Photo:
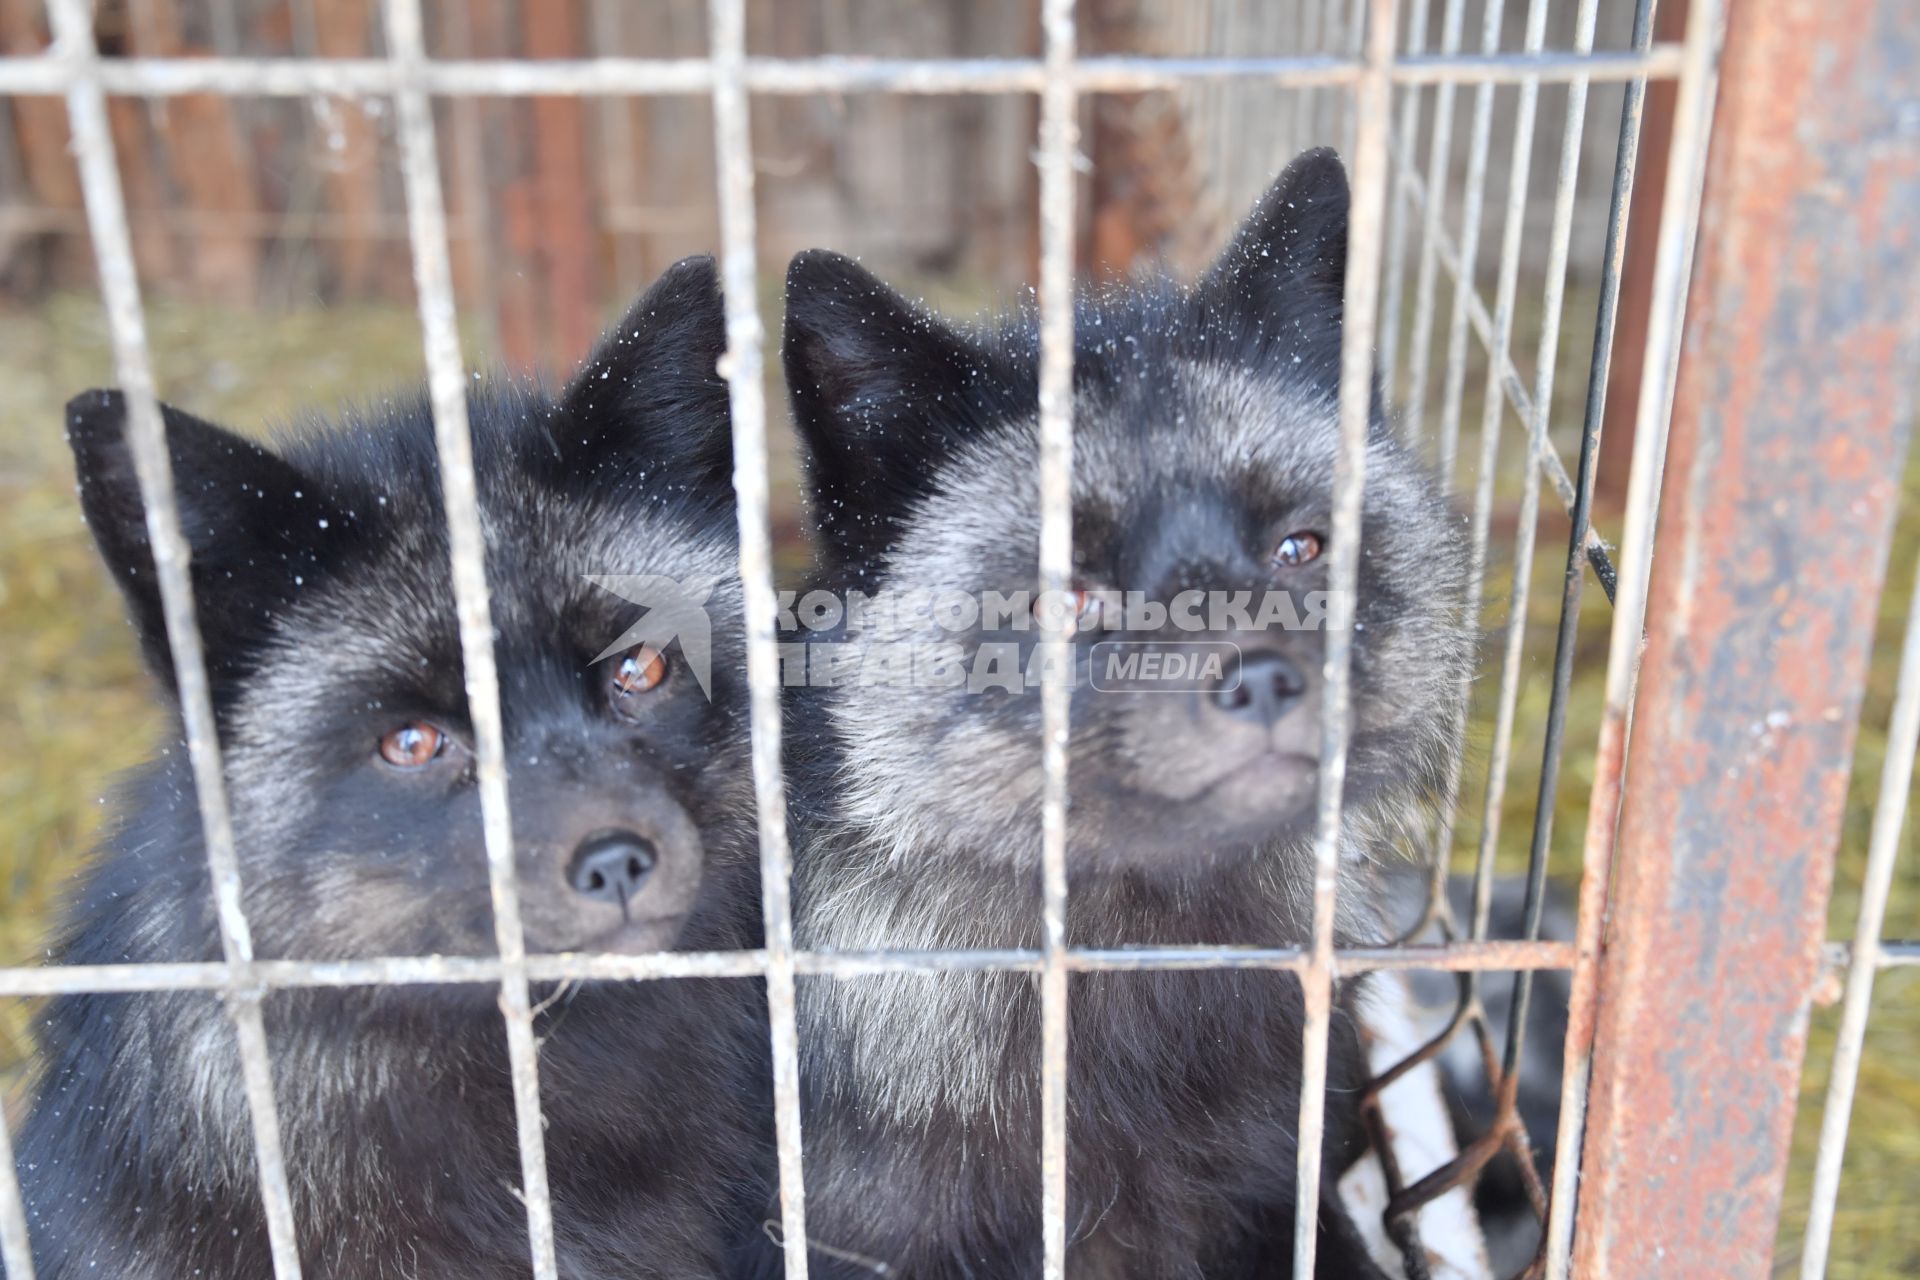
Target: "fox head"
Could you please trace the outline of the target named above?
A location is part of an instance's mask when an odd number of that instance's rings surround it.
[[[669,270],[603,340],[557,400],[522,385],[474,386],[470,409],[505,734],[520,901],[530,950],[651,950],[673,944],[696,905],[707,849],[740,821],[746,735],[740,688],[727,389],[715,371],[726,337],[713,262],[693,258]],[[418,394],[268,446],[170,407],[162,415],[227,775],[247,904],[262,955],[312,959],[418,953],[491,954],[495,947],[474,757],[431,412]],[[171,656],[121,395],[94,391],[70,402],[67,422],[85,515],[159,682],[172,689]],[[693,655],[663,635],[621,646],[645,607],[684,603],[626,596],[589,580],[604,574],[685,585],[715,621],[704,637],[718,652]],[[193,805],[174,772],[169,812],[192,824]],[[157,894],[151,883],[105,889]]]
[[[1311,833],[1319,769],[1325,613],[1349,197],[1344,169],[1331,151],[1302,154],[1263,197],[1215,263],[1190,287],[1162,281],[1103,288],[1080,299],[1075,312],[1072,590],[1051,601],[1038,593],[1037,317],[1027,311],[986,327],[958,327],[908,302],[851,260],[825,251],[800,254],[788,272],[784,360],[825,557],[836,577],[879,599],[912,592],[981,606],[880,610],[847,637],[856,660],[840,663],[826,710],[845,755],[848,811],[903,842],[936,841],[1015,860],[1037,856],[1041,791],[1040,680],[1071,679],[1071,854],[1078,868],[1177,876],[1220,859],[1250,856]],[[1358,819],[1402,811],[1439,776],[1471,645],[1457,605],[1465,570],[1464,539],[1435,479],[1394,440],[1376,403],[1368,445],[1354,644],[1348,806]],[[858,659],[905,647],[909,677],[874,679]],[[1033,599],[1030,611],[994,602]]]

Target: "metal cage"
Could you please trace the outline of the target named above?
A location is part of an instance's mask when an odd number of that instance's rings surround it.
[[[1631,50],[1594,50],[1599,0],[1578,0],[1574,48],[1545,48],[1547,0],[1527,0],[1523,47],[1502,49],[1498,0],[1470,52],[1458,0],[1429,33],[1428,5],[1369,0],[1301,7],[1331,53],[1256,58],[1077,57],[1074,0],[1043,0],[1043,57],[965,60],[748,57],[743,0],[712,0],[706,58],[458,62],[427,57],[420,0],[385,0],[388,55],[379,59],[104,59],[96,45],[88,0],[47,0],[57,41],[43,56],[0,58],[0,94],[64,96],[147,515],[217,903],[224,962],[0,969],[0,996],[201,989],[223,994],[238,1038],[276,1278],[301,1275],[260,1004],[274,988],[456,982],[497,984],[506,1023],[533,1275],[556,1276],[529,982],[762,976],[768,986],[785,1270],[799,1280],[808,1268],[794,1005],[796,978],[980,968],[1037,974],[1042,1000],[1044,1275],[1064,1276],[1069,974],[1237,966],[1297,973],[1307,1004],[1297,1177],[1317,1183],[1333,982],[1366,970],[1433,969],[1461,974],[1461,1000],[1446,1034],[1474,1027],[1499,1088],[1500,1119],[1451,1163],[1408,1184],[1389,1160],[1389,1229],[1419,1268],[1413,1211],[1508,1147],[1527,1152],[1511,1089],[1534,972],[1570,969],[1573,989],[1554,1176],[1531,1194],[1545,1225],[1539,1274],[1699,1274],[1749,1269],[1771,1249],[1808,1008],[1824,960],[1846,962],[1845,1004],[1802,1274],[1821,1274],[1874,973],[1917,954],[1879,941],[1920,727],[1920,618],[1910,618],[1858,932],[1843,958],[1821,947],[1838,816],[1895,499],[1885,474],[1906,446],[1920,270],[1920,137],[1911,96],[1920,14],[1895,0],[1693,0],[1678,43],[1654,40],[1653,0],[1636,0]],[[1349,131],[1354,188],[1341,375],[1312,944],[1304,948],[1087,950],[1066,946],[1067,691],[1044,687],[1044,946],[1035,952],[808,954],[793,946],[781,749],[750,99],[824,93],[1036,95],[1040,110],[1042,588],[1063,589],[1070,565],[1072,291],[1079,102],[1087,95],[1231,82],[1320,90]],[[204,94],[383,96],[395,104],[412,254],[446,507],[498,945],[497,959],[430,957],[319,963],[254,959],[116,157],[107,99]],[[711,95],[718,160],[732,418],[766,936],[760,951],[629,956],[527,954],[512,869],[509,798],[432,98],[540,95]],[[1438,373],[1442,460],[1458,449],[1469,350],[1477,343],[1489,368],[1472,523],[1476,585],[1487,564],[1494,455],[1510,410],[1528,455],[1476,885],[1483,903],[1512,743],[1527,589],[1543,483],[1572,517],[1540,796],[1532,837],[1524,940],[1488,941],[1484,906],[1456,925],[1439,888],[1453,840],[1450,818],[1435,835],[1429,916],[1447,942],[1337,951],[1332,932],[1348,721],[1349,637],[1370,387],[1405,379],[1411,431]],[[1647,84],[1677,86],[1623,539],[1610,549],[1589,522]],[[1563,461],[1547,434],[1588,88],[1625,83],[1579,458]],[[1612,602],[1611,642],[1575,941],[1539,940],[1547,852],[1578,620],[1589,567]],[[1516,136],[1532,140],[1542,84],[1567,86],[1535,377],[1523,380],[1512,357],[1530,146],[1514,147],[1492,297],[1477,286],[1495,86],[1517,86]],[[0,1253],[12,1280],[34,1275],[13,1155],[0,1125]],[[1457,234],[1446,225],[1449,142],[1463,88],[1473,88]],[[1515,1015],[1497,1046],[1476,995],[1487,970],[1516,970]],[[1780,671],[1765,705],[1800,737],[1754,753],[1748,685]],[[1819,545],[1752,569],[1736,552],[1810,528]],[[1296,1274],[1313,1273],[1314,1218],[1300,1213],[1293,1237]],[[1412,154],[1424,105],[1415,87],[1436,86],[1425,166]],[[1761,957],[1767,973],[1727,1004],[1714,998]],[[1443,282],[1450,297],[1443,357],[1430,348]],[[1376,1090],[1439,1051],[1443,1036],[1376,1080]],[[1415,338],[1403,353],[1397,323],[1411,287]]]

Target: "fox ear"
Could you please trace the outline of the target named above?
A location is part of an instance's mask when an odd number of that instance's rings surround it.
[[[603,337],[564,392],[555,425],[556,443],[571,474],[590,477],[596,486],[659,473],[692,490],[731,499],[732,455],[728,387],[718,367],[727,345],[724,305],[714,258],[696,255],[671,266]]]
[[[1315,374],[1337,378],[1339,337],[1346,267],[1350,195],[1345,168],[1332,148],[1319,148],[1297,156],[1263,196],[1196,288],[1196,296],[1211,310],[1250,325],[1261,350],[1298,356]]]
[[[887,552],[906,509],[929,489],[935,460],[952,449],[1008,395],[1018,380],[997,373],[991,355],[976,342],[905,299],[853,260],[825,250],[809,250],[794,257],[787,274],[783,361],[796,428],[805,447],[816,519],[829,552],[846,564],[871,564]]]
[[[249,644],[263,636],[320,564],[320,553],[330,539],[345,537],[352,516],[325,498],[320,487],[279,456],[252,441],[163,404],[162,411],[181,531],[188,542],[197,615],[212,675],[243,660]],[[81,507],[103,558],[121,588],[148,661],[163,684],[172,687],[173,673],[145,512],[127,432],[127,405],[120,392],[100,390],[79,395],[66,406],[67,438],[75,458]]]

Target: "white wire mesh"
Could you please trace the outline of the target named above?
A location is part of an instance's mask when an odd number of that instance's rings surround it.
[[[294,1217],[278,1135],[259,997],[274,987],[497,982],[507,1029],[534,1276],[556,1275],[528,983],[563,979],[654,980],[691,976],[764,977],[768,987],[786,1274],[804,1277],[807,1263],[793,991],[796,976],[992,969],[1039,974],[1043,999],[1042,1148],[1045,1275],[1065,1274],[1069,973],[1242,966],[1300,973],[1307,1001],[1298,1185],[1317,1187],[1331,989],[1337,975],[1415,967],[1468,971],[1571,967],[1593,954],[1584,911],[1582,941],[1335,950],[1333,932],[1347,726],[1349,639],[1366,430],[1383,259],[1389,309],[1398,310],[1404,278],[1398,247],[1420,217],[1408,422],[1417,431],[1430,362],[1426,336],[1442,269],[1454,284],[1441,437],[1450,462],[1470,336],[1489,354],[1488,449],[1507,406],[1526,424],[1530,453],[1524,504],[1530,515],[1543,477],[1570,506],[1576,487],[1546,434],[1568,246],[1574,162],[1589,84],[1679,77],[1682,107],[1674,142],[1692,180],[1669,184],[1638,444],[1651,452],[1663,434],[1713,82],[1719,6],[1700,0],[1685,43],[1614,54],[1592,51],[1595,0],[1583,0],[1577,49],[1543,50],[1543,0],[1532,0],[1525,49],[1499,51],[1499,2],[1489,0],[1481,52],[1460,54],[1464,0],[1448,0],[1436,53],[1425,53],[1425,9],[1396,59],[1394,0],[1353,6],[1343,55],[1200,59],[1076,56],[1073,0],[1046,0],[1040,59],[777,59],[746,56],[743,0],[712,0],[707,59],[428,60],[418,0],[386,0],[389,56],[377,59],[100,59],[86,0],[49,0],[59,44],[45,56],[0,58],[0,93],[66,95],[176,662],[183,715],[219,907],[225,963],[0,969],[0,995],[199,989],[226,993],[236,1026],[277,1278],[299,1276]],[[1073,258],[1078,105],[1085,94],[1176,88],[1229,80],[1351,93],[1354,185],[1340,398],[1341,460],[1335,486],[1325,736],[1318,814],[1313,942],[1306,948],[1079,950],[1066,945],[1066,689],[1044,687],[1043,949],[1038,951],[813,954],[793,949],[780,744],[767,456],[748,104],[752,93],[1033,94],[1040,96],[1043,588],[1063,588],[1071,561],[1070,521]],[[411,242],[445,495],[497,928],[497,958],[401,957],[330,964],[252,959],[213,723],[105,102],[110,93],[161,97],[201,92],[260,96],[381,95],[395,99]],[[719,160],[731,395],[767,942],[761,951],[636,956],[527,956],[519,925],[499,704],[431,98],[549,95],[712,95]],[[1520,84],[1524,135],[1542,83],[1570,84],[1537,383],[1530,392],[1509,356],[1528,146],[1516,145],[1498,282],[1490,308],[1474,281],[1494,85]],[[1645,586],[1658,468],[1637,454],[1607,705],[1625,724]],[[1387,224],[1393,86],[1439,85],[1427,176],[1400,154]],[[1570,1046],[1549,1261],[1564,1273],[1585,1046]],[[1477,87],[1462,229],[1446,232],[1444,180],[1456,85]],[[31,1275],[23,1210],[4,1133],[0,1130],[0,1254],[14,1280]],[[1313,1212],[1302,1208],[1293,1241],[1298,1274],[1313,1269]],[[1408,95],[1397,144],[1410,149],[1418,129],[1418,95]],[[1320,25],[1329,38],[1342,27],[1337,0],[1328,0]],[[1390,376],[1399,357],[1397,337],[1383,341],[1379,368]],[[1510,734],[1512,693],[1503,681],[1501,746]]]

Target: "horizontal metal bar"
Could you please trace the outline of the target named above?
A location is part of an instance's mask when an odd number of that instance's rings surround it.
[[[1674,43],[1653,46],[1645,55],[1625,51],[1584,54],[1562,51],[1409,56],[1398,59],[1391,70],[1392,80],[1403,85],[1454,84],[1514,84],[1535,80],[1542,84],[1565,83],[1583,79],[1591,83],[1631,81],[1638,78],[1669,79],[1678,76],[1682,63],[1682,45]]]
[[[1920,941],[1881,941],[1868,950],[1875,968],[1881,970],[1899,968],[1920,967]],[[1846,940],[1826,942],[1822,952],[1822,966],[1823,984],[1827,979],[1837,980],[1845,976],[1853,968],[1853,942]]]
[[[110,95],[164,97],[203,93],[279,97],[387,95],[397,91],[403,78],[392,62],[377,59],[273,58],[103,59],[97,82]],[[416,85],[431,95],[473,97],[691,96],[712,92],[712,64],[706,59],[593,58],[562,60],[429,60],[420,66]],[[745,84],[754,94],[787,95],[862,92],[919,95],[959,95],[1043,92],[1046,66],[1040,59],[895,59],[831,57],[807,60],[748,58],[745,65]],[[1109,57],[1081,59],[1065,75],[1079,93],[1132,93],[1234,79],[1296,89],[1357,83],[1364,63],[1334,56],[1261,58],[1181,58]],[[1399,84],[1602,82],[1672,78],[1680,69],[1679,45],[1663,44],[1646,53],[1415,55],[1398,59],[1389,72]],[[63,58],[46,56],[0,58],[0,95],[58,95],[73,87],[75,73]]]
[[[246,990],[400,986],[499,982],[503,970],[493,957],[424,956],[338,961],[255,961]],[[85,993],[117,994],[174,990],[224,991],[235,986],[226,965],[216,962],[0,967],[0,998]],[[761,976],[767,969],[766,953],[755,950],[624,955],[579,953],[529,954],[526,973],[534,981],[636,981],[683,978]],[[1566,969],[1572,965],[1572,944],[1555,941],[1493,941],[1440,946],[1348,948],[1333,953],[1337,971],[1347,973],[1383,970],[1484,971]],[[801,975],[837,977],[950,972],[1040,972],[1043,954],[1036,950],[1004,950],[794,952],[795,971]],[[1074,972],[1103,972],[1241,969],[1300,970],[1308,963],[1303,948],[1167,947],[1067,949],[1066,966]],[[1920,945],[1889,943],[1883,965],[1920,964]]]

